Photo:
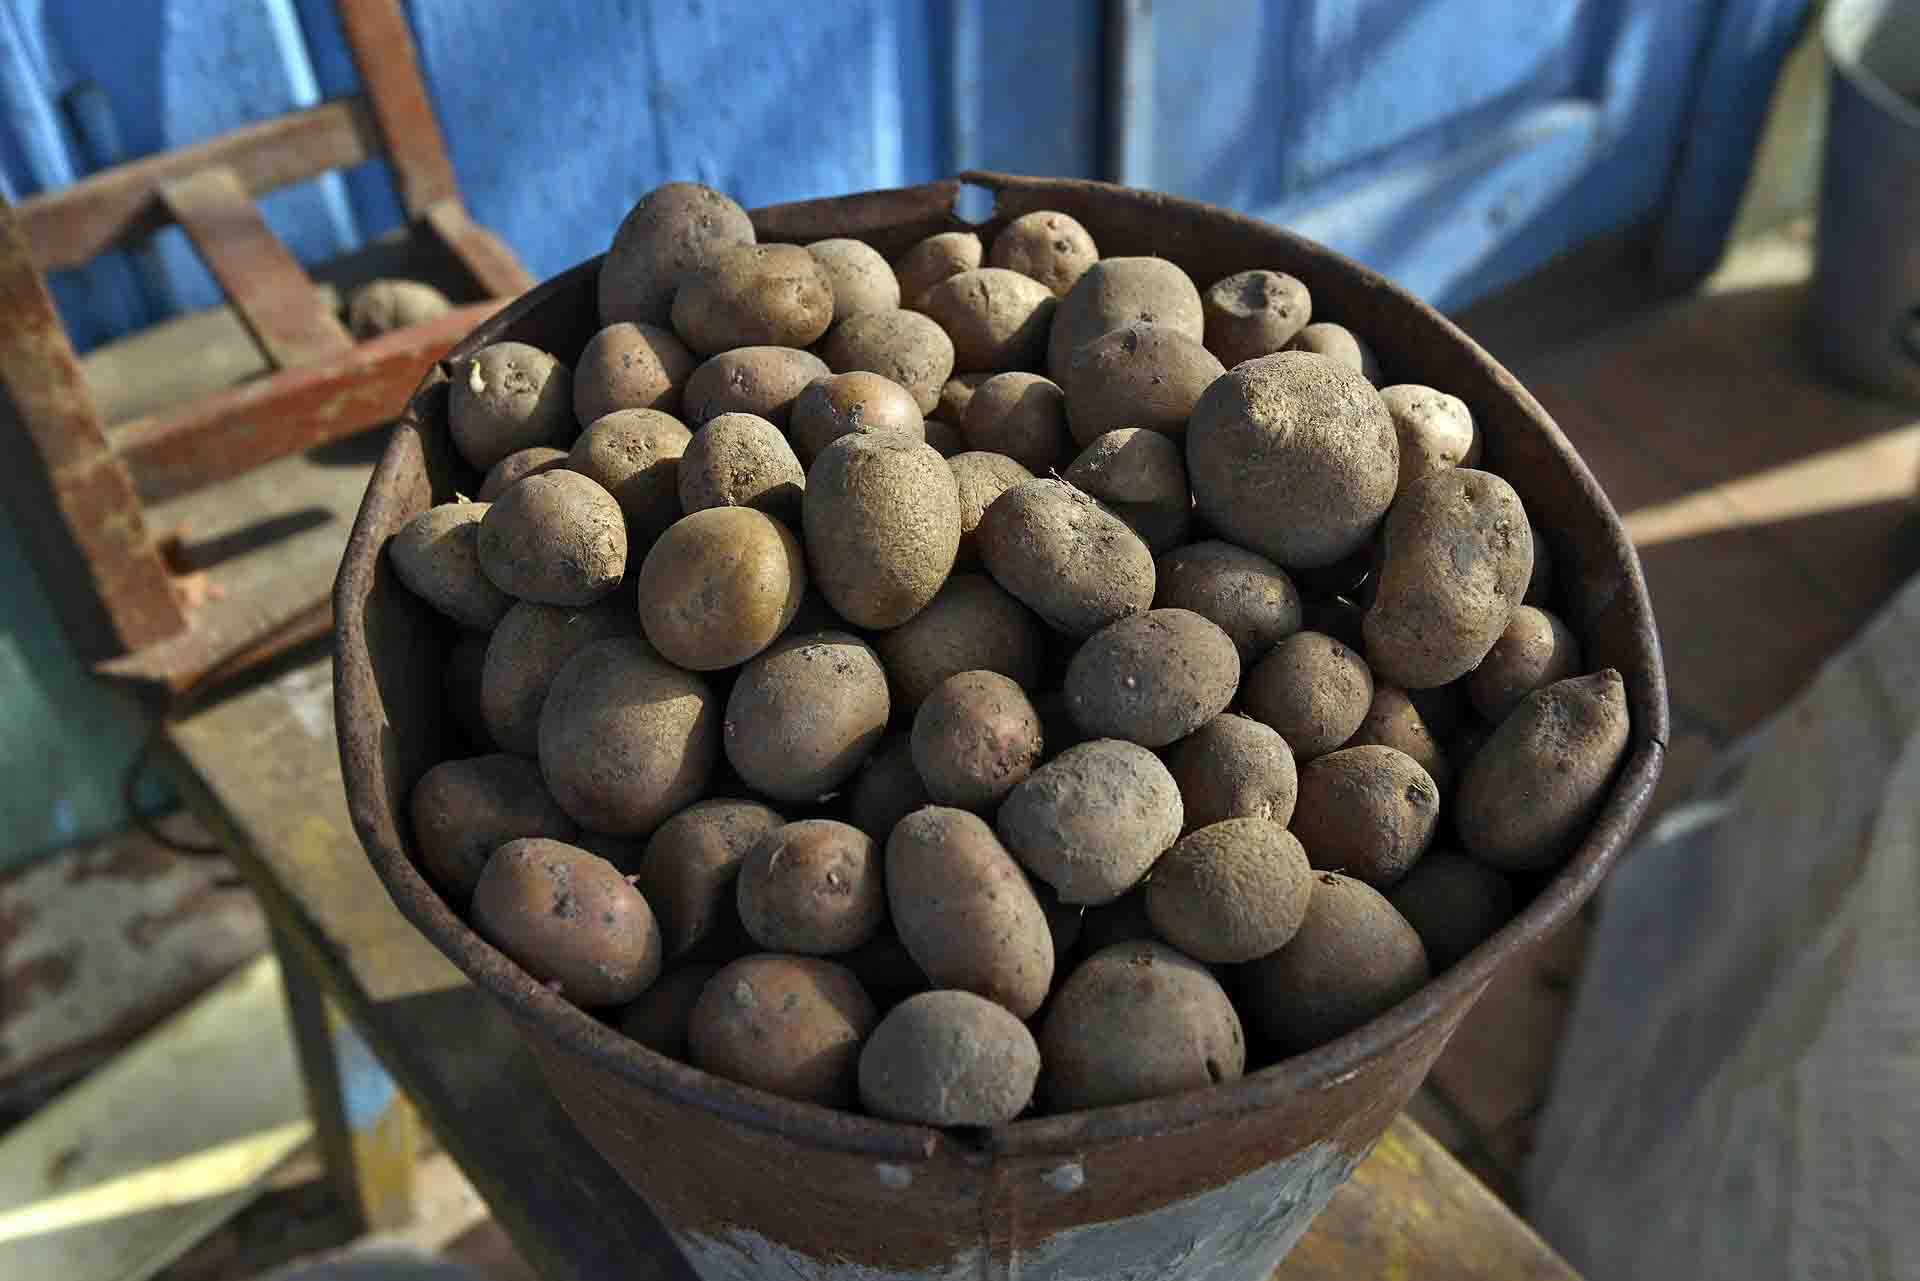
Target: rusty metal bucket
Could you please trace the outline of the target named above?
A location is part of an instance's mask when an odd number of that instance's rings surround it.
[[[448,446],[445,366],[418,390],[373,477],[336,584],[336,700],[350,812],[370,858],[402,912],[449,958],[511,1011],[558,1098],[596,1147],[649,1204],[706,1281],[782,1276],[833,1278],[1266,1278],[1406,1101],[1500,964],[1567,918],[1594,890],[1639,820],[1660,771],[1668,733],[1665,679],[1653,617],[1637,558],[1611,506],[1567,440],[1515,379],[1444,318],[1377,275],[1274,227],[1204,205],[1096,183],[965,174],[997,197],[983,235],[1028,210],[1062,209],[1086,224],[1105,255],[1164,255],[1203,283],[1251,266],[1287,270],[1310,285],[1317,313],[1364,333],[1395,380],[1426,382],[1465,398],[1485,433],[1487,464],[1511,480],[1554,547],[1565,612],[1591,664],[1623,673],[1634,725],[1628,758],[1584,843],[1502,932],[1399,1006],[1334,1043],[1209,1090],[957,1136],[776,1098],[652,1053],[551,993],[471,931],[417,872],[404,808],[411,784],[444,754],[441,669],[452,637],[449,627],[399,585],[381,552],[386,540],[422,509],[479,483]],[[967,227],[951,210],[963,179],[920,187],[768,208],[753,215],[763,242],[858,236],[890,255],[931,233]],[[448,360],[503,338],[530,342],[571,361],[595,330],[595,261],[552,279],[481,326]]]

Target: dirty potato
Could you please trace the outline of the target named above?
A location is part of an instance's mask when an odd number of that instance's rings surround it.
[[[1316,353],[1333,360],[1377,386],[1381,376],[1378,362],[1371,348],[1352,331],[1340,325],[1326,322],[1315,322],[1304,327],[1288,344],[1287,350]]]
[[[802,464],[807,467],[828,444],[844,435],[880,431],[900,431],[924,440],[924,417],[913,395],[900,385],[869,371],[854,371],[822,379],[810,384],[795,401],[789,425],[789,437]]]
[[[1555,614],[1524,604],[1514,610],[1508,625],[1481,663],[1463,679],[1468,693],[1477,711],[1490,723],[1500,723],[1528,694],[1579,673],[1582,666],[1581,647],[1569,628]]]
[[[949,464],[922,441],[900,433],[882,433],[842,436],[824,448],[809,471],[803,502],[803,532],[817,587],[840,616],[858,627],[897,628],[930,603],[953,568],[960,536],[959,494]]]
[[[505,843],[490,856],[473,895],[472,921],[476,931],[532,975],[578,1006],[595,1009],[624,1004],[638,997],[658,976],[661,966],[660,934],[648,904],[612,864],[572,845],[546,838],[524,838]]]
[[[1146,886],[1146,907],[1155,931],[1191,958],[1211,964],[1250,962],[1285,945],[1299,928],[1311,895],[1312,871],[1300,841],[1282,826],[1260,818],[1231,818],[1193,830],[1160,857]]]
[[[1056,384],[1037,374],[1016,371],[995,374],[979,384],[970,397],[960,427],[968,450],[1011,458],[1031,473],[1042,474],[1067,462],[1075,448],[1067,424],[1067,409],[1064,393]]]
[[[925,292],[949,277],[981,267],[985,251],[978,236],[970,232],[945,232],[928,237],[909,248],[893,265],[899,285],[903,307],[914,307]]]
[[[808,819],[783,825],[762,835],[741,861],[737,884],[737,904],[740,918],[754,941],[764,950],[804,955],[832,955],[853,951],[875,936],[886,917],[886,904],[880,851],[873,839],[854,826],[830,819]]]
[[[784,434],[771,421],[754,414],[728,412],[710,420],[691,436],[675,470],[680,504],[686,515],[709,508],[740,506],[761,510],[791,528],[798,525],[806,472]]]
[[[457,364],[449,379],[448,424],[456,449],[471,466],[483,473],[508,454],[534,446],[566,446],[578,430],[573,412],[571,371],[551,354],[520,342],[499,342],[483,348]]]
[[[1209,386],[1225,372],[1222,363],[1196,339],[1171,326],[1133,322],[1081,345],[1070,359],[1065,383],[1070,428],[1076,441],[1083,447],[1107,432],[1121,428],[1145,428],[1177,438],[1183,436],[1197,402]]]
[[[1045,354],[1053,313],[1058,301],[1048,286],[1024,274],[990,266],[963,272],[936,283],[921,294],[914,308],[936,321],[952,339],[956,371],[1025,369],[1036,366]]]
[[[416,517],[392,539],[388,552],[395,572],[403,584],[437,610],[467,628],[484,631],[495,626],[515,602],[483,572],[478,552],[479,532],[491,504],[479,502],[455,502],[433,506]]]
[[[537,446],[516,451],[497,462],[488,471],[475,497],[479,503],[492,503],[510,486],[527,476],[566,466],[568,451],[547,446]]]
[[[1340,749],[1307,762],[1299,768],[1297,801],[1291,824],[1315,869],[1338,871],[1383,889],[1398,881],[1431,844],[1438,823],[1440,792],[1429,775],[1409,756],[1392,748],[1370,745]]]
[[[613,412],[593,422],[574,443],[566,468],[595,481],[615,498],[625,519],[630,552],[637,560],[667,527],[682,516],[678,490],[678,466],[692,437],[680,419],[656,410],[635,409]]]
[[[794,620],[807,586],[805,558],[797,539],[777,520],[749,507],[723,507],[694,512],[670,526],[648,551],[638,576],[639,617],[648,639],[667,660],[692,671],[715,671],[744,663],[772,643]]]
[[[721,353],[700,364],[689,377],[682,397],[686,423],[697,429],[722,414],[745,413],[761,417],[786,431],[795,400],[808,385],[832,372],[821,358],[810,352],[783,347],[761,346],[739,348]]]
[[[1389,900],[1420,936],[1434,972],[1447,970],[1502,927],[1515,913],[1515,896],[1511,882],[1499,871],[1453,850],[1431,849],[1388,894]]]
[[[710,979],[695,1006],[687,1034],[691,1060],[705,1071],[778,1095],[831,1107],[849,1107],[856,1099],[860,1048],[878,1020],[873,1003],[850,969],[822,958],[764,954],[735,960]]]
[[[457,908],[464,909],[492,852],[509,841],[532,836],[572,842],[578,827],[550,795],[534,762],[508,754],[493,754],[466,759],[444,761],[426,772],[411,792],[409,812],[422,868]]]
[[[1045,210],[1031,212],[1010,221],[995,237],[988,254],[987,265],[1019,272],[1046,285],[1055,296],[1063,298],[1100,256],[1088,229],[1068,214]]]
[[[778,801],[815,802],[849,781],[877,745],[889,720],[890,704],[886,678],[878,657],[864,641],[839,631],[787,635],[742,667],[726,703],[724,734],[727,759],[752,789]]]
[[[846,238],[832,238],[807,244],[806,248],[824,268],[832,285],[834,304],[832,323],[838,323],[856,314],[897,309],[901,306],[901,289],[893,269],[879,252],[863,241]]]
[[[641,198],[624,218],[603,261],[597,281],[597,301],[601,325],[625,321],[664,327],[669,323],[674,295],[685,277],[706,264],[722,249],[755,243],[755,231],[744,209],[724,194],[696,183],[676,182],[662,185]]]
[[[480,710],[493,740],[504,750],[531,758],[537,754],[540,713],[553,679],[572,656],[587,645],[615,637],[639,635],[640,625],[629,601],[609,598],[585,609],[516,602],[491,634],[481,675]]]
[[[1110,903],[1142,879],[1162,852],[1176,841],[1184,823],[1179,788],[1159,758],[1143,746],[1118,740],[1095,740],[1073,747],[1049,760],[1010,793],[998,812],[995,825],[1003,842],[1023,866],[1055,889],[1064,903],[1087,905]]]
[[[1283,639],[1299,631],[1303,624],[1303,607],[1299,591],[1287,573],[1267,558],[1225,542],[1207,540],[1175,548],[1157,558],[1155,607],[1189,609],[1219,626],[1233,640],[1245,671]]]
[[[1043,626],[1032,612],[983,574],[952,574],[927,606],[902,626],[879,634],[873,642],[888,672],[895,708],[911,714],[940,683],[961,672],[980,670],[998,673],[1029,690],[1039,683],[1047,651]]]
[[[1140,323],[1167,326],[1198,343],[1204,336],[1204,317],[1199,293],[1191,278],[1177,265],[1157,257],[1104,258],[1090,267],[1059,302],[1046,343],[1047,373],[1065,387],[1073,357],[1081,346],[1125,325]]]
[[[1062,475],[1063,480],[1109,505],[1157,555],[1185,542],[1191,526],[1192,506],[1183,454],[1177,442],[1160,432],[1143,428],[1120,428],[1102,435],[1089,442]]]
[[[701,954],[705,946],[730,932],[736,913],[736,884],[742,860],[762,836],[786,824],[781,815],[757,801],[713,797],[693,804],[662,823],[647,841],[635,871],[635,883],[657,915],[667,959],[676,961]]]
[[[1035,479],[1010,487],[986,509],[975,532],[975,542],[985,566],[999,584],[1056,629],[1072,636],[1088,637],[1101,628],[1150,607],[1154,589],[1154,567],[1150,550],[1123,520],[1084,492],[1057,480]]]
[[[693,352],[705,357],[741,347],[767,346],[805,348],[825,334],[834,317],[835,299],[832,279],[820,261],[801,246],[785,244],[749,244],[720,249],[684,277],[674,296],[671,314],[673,329]]]
[[[1039,1050],[1025,1023],[1001,1007],[967,991],[945,990],[920,993],[903,1001],[882,1019],[861,1051],[858,1088],[863,1105],[872,1114],[892,1120],[931,1126],[994,1126],[1014,1119],[1030,1102],[1040,1068]]]
[[[1239,695],[1247,713],[1280,733],[1302,762],[1335,750],[1350,739],[1364,719],[1373,699],[1373,679],[1366,663],[1350,648],[1322,632],[1300,631],[1280,642],[1250,670]]]
[[[524,478],[489,507],[480,523],[476,547],[481,568],[496,587],[514,597],[545,604],[578,607],[590,604],[617,589],[625,570],[628,542],[623,510],[612,494],[589,477],[570,470],[556,470]]]
[[[1375,745],[1393,748],[1409,756],[1427,772],[1443,796],[1452,791],[1453,772],[1450,760],[1420,709],[1405,690],[1376,680],[1371,704],[1359,728],[1343,746],[1350,747]]]
[[[1178,609],[1155,609],[1114,622],[1081,645],[1068,666],[1065,683],[1070,713],[1088,737],[1125,739],[1149,747],[1163,747],[1185,737],[1224,711],[1239,687],[1240,669],[1237,651],[1224,631],[1194,612]]]
[[[870,371],[881,375],[909,390],[922,414],[932,413],[938,405],[941,392],[955,368],[955,343],[936,321],[916,311],[896,310],[859,314],[836,326],[828,338],[823,354],[832,372]]]
[[[583,428],[614,412],[627,409],[651,409],[674,415],[679,414],[684,387],[696,364],[693,355],[672,331],[651,325],[622,322],[605,327],[590,339],[573,368],[573,401],[576,420]]]
[[[929,795],[936,804],[983,811],[997,805],[1013,787],[1026,779],[1042,755],[1040,718],[1019,684],[997,671],[962,671],[942,681],[919,706],[912,721],[911,742],[913,761]]]
[[[1006,490],[1022,482],[1034,479],[1033,472],[1015,460],[999,453],[969,450],[948,458],[949,467],[954,476],[960,501],[961,519],[961,535],[956,554],[956,569],[978,568],[980,561],[976,541],[978,525],[987,508]]]
[[[1186,831],[1236,818],[1258,818],[1285,827],[1291,820],[1297,799],[1297,766],[1287,742],[1272,728],[1247,716],[1223,712],[1171,747],[1165,760],[1182,797]]]
[[[1282,350],[1311,320],[1311,299],[1307,286],[1291,275],[1257,268],[1233,274],[1211,284],[1203,295],[1204,343],[1226,368]]]
[[[1470,466],[1475,455],[1477,436],[1470,411],[1461,399],[1419,384],[1399,384],[1381,389],[1381,396],[1392,418],[1400,448],[1400,489],[1421,476],[1459,466]]]

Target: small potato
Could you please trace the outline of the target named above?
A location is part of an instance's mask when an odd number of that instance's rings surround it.
[[[1193,959],[1217,965],[1252,961],[1283,946],[1293,937],[1304,917],[1311,893],[1312,871],[1299,839],[1280,825],[1258,818],[1233,818],[1193,830],[1160,857],[1146,886],[1146,908],[1156,932]]]
[[[619,225],[600,270],[596,290],[601,325],[625,321],[667,326],[674,296],[683,278],[708,263],[721,249],[755,243],[755,232],[745,209],[723,194],[700,184],[677,182],[660,186],[640,199]]]
[[[490,856],[473,895],[472,921],[476,931],[532,975],[578,1006],[593,1009],[624,1004],[637,998],[658,976],[662,964],[660,934],[646,899],[607,861],[561,841],[529,837],[505,843]]]
[[[807,467],[826,446],[843,435],[881,431],[901,431],[924,440],[924,418],[913,395],[904,388],[881,375],[867,371],[852,371],[815,381],[796,399],[789,425],[789,437],[802,464]]]
[[[1032,473],[1043,473],[1068,461],[1075,449],[1068,429],[1065,396],[1059,387],[1040,375],[1020,371],[996,374],[980,384],[969,399],[961,428],[968,450],[1010,457]]]
[[[1438,739],[1407,691],[1377,680],[1367,714],[1354,734],[1344,745],[1348,748],[1372,745],[1394,748],[1412,759],[1427,773],[1443,796],[1451,793],[1453,780],[1452,766]]]
[[[1352,1031],[1418,990],[1429,978],[1429,965],[1419,936],[1380,893],[1364,882],[1331,872],[1316,873],[1305,917],[1290,943],[1239,970],[1242,1003],[1258,1031],[1287,1054],[1303,1053]]]
[[[998,375],[991,370],[953,375],[943,384],[938,403],[934,412],[937,417],[953,423],[962,423],[973,396],[981,384]]]
[[[914,995],[928,991],[931,985],[904,945],[894,934],[884,930],[861,947],[835,959],[852,971],[879,1009],[888,1010]]]
[[[485,659],[491,633],[463,631],[448,654],[442,677],[442,689],[446,713],[459,729],[461,742],[476,752],[492,752],[497,746],[485,723],[481,696]]]
[[[1504,925],[1515,912],[1513,884],[1500,872],[1454,851],[1434,849],[1422,857],[1388,895],[1389,900],[1420,936],[1434,972],[1449,969]]]
[[[1237,273],[1215,282],[1203,294],[1205,345],[1226,368],[1284,349],[1311,320],[1311,297],[1304,283],[1289,274],[1257,269]]]
[[[1150,550],[1122,519],[1084,492],[1057,480],[1035,479],[1010,487],[986,509],[975,532],[976,546],[986,567],[998,583],[1054,628],[1071,636],[1086,637],[1120,619],[1148,609],[1154,592],[1154,567]]]
[[[687,515],[704,509],[737,506],[758,509],[792,527],[798,524],[806,473],[787,438],[773,423],[755,414],[729,413],[712,418],[691,437],[675,470],[681,508]]]
[[[1232,1002],[1205,966],[1159,943],[1142,942],[1117,945],[1094,954],[1072,973],[1055,996],[1039,1032],[1045,1097],[1054,1110],[1063,1112],[1105,1107],[1237,1081],[1245,1071],[1245,1038]]]
[[[1165,760],[1181,794],[1187,832],[1235,818],[1258,818],[1284,827],[1291,821],[1297,798],[1297,766],[1286,741],[1269,726],[1245,716],[1222,713],[1173,746]]]
[[[648,640],[669,661],[694,671],[715,671],[743,663],[770,645],[793,621],[808,583],[804,555],[797,540],[779,521],[749,507],[721,507],[696,512],[671,525],[647,553],[638,577],[639,615]]]
[[[1304,762],[1333,751],[1349,740],[1363,721],[1372,702],[1374,683],[1366,663],[1351,649],[1328,635],[1302,630],[1276,645],[1249,673],[1240,694],[1246,713],[1276,730],[1288,743],[1298,760]]]
[[[737,908],[751,938],[765,950],[805,955],[829,955],[849,952],[875,936],[887,914],[880,852],[874,841],[858,828],[836,820],[812,819],[790,823],[766,833],[750,848],[740,866],[737,889]]]
[[[1301,596],[1287,573],[1265,557],[1224,542],[1210,540],[1189,544],[1164,553],[1156,561],[1155,607],[1189,609],[1219,626],[1233,641],[1246,670],[1277,644],[1300,630],[1304,622]]]
[[[489,469],[478,491],[477,502],[488,503],[495,501],[508,487],[527,476],[565,467],[568,457],[568,451],[546,446],[537,446],[516,451],[497,462]]]
[[[949,466],[955,478],[961,505],[961,536],[956,555],[956,569],[975,568],[980,564],[976,540],[976,530],[985,511],[1001,494],[1018,483],[1034,479],[1033,473],[1019,462],[1002,454],[980,451],[967,451],[949,458]]]
[[[824,268],[831,283],[834,302],[832,322],[836,324],[856,314],[899,309],[901,305],[901,289],[893,269],[879,252],[863,241],[845,238],[832,238],[811,243],[805,247]]]
[[[781,815],[763,804],[750,800],[715,798],[697,802],[666,820],[649,838],[635,870],[635,885],[646,897],[658,918],[667,959],[675,961],[705,950],[704,946],[726,934],[734,922],[737,879],[743,859],[760,838],[786,824]]]
[[[1065,679],[1069,711],[1089,737],[1123,739],[1149,747],[1163,747],[1189,735],[1223,712],[1234,696],[1240,681],[1239,656],[1226,632],[1194,612],[1177,609],[1156,609],[1117,621],[1085,641],[1069,664]]]
[[[1381,376],[1378,362],[1370,347],[1351,331],[1339,325],[1325,322],[1315,322],[1304,327],[1287,346],[1287,350],[1310,352],[1324,356],[1361,375],[1369,382],[1378,385]]]
[[[1058,298],[1064,298],[1085,272],[1099,259],[1098,250],[1087,228],[1069,215],[1055,211],[1032,211],[1009,222],[995,237],[988,255],[988,266],[1019,272],[1044,284]]]
[[[1469,853],[1505,871],[1548,869],[1568,855],[1585,834],[1627,749],[1630,725],[1623,680],[1617,670],[1607,669],[1595,674],[1563,680],[1530,694],[1496,727],[1480,751],[1463,767],[1454,823]]]
[[[451,310],[452,304],[440,290],[429,284],[417,280],[380,278],[369,282],[353,293],[348,308],[348,330],[355,339],[364,340],[437,318]]]
[[[1213,382],[1194,409],[1187,430],[1187,463],[1198,511],[1226,540],[1268,557],[1289,570],[1331,565],[1368,544],[1394,498],[1399,474],[1398,448],[1392,421],[1378,393],[1360,376],[1321,355],[1290,351],[1248,361]]]
[[[1378,589],[1364,620],[1367,659],[1381,678],[1411,690],[1443,685],[1473,670],[1500,639],[1524,593],[1531,570],[1531,545],[1521,500],[1506,481],[1488,472],[1459,468],[1422,476],[1401,493],[1384,525]]]
[[[458,910],[464,910],[493,851],[509,841],[531,836],[572,842],[578,827],[549,793],[534,762],[504,753],[445,761],[428,770],[414,786],[408,807],[422,868]]]
[[[895,707],[911,715],[940,683],[961,672],[980,670],[1002,674],[1024,689],[1038,685],[1047,653],[1043,626],[1030,611],[983,574],[953,574],[923,611],[901,626],[876,636],[873,642],[888,672]]]
[[[900,626],[924,608],[939,590],[953,567],[961,532],[958,489],[948,463],[923,442],[901,433],[844,435],[824,448],[810,469],[803,501],[803,533],[816,584],[837,613],[856,626],[879,629]]]
[[[893,265],[900,288],[903,306],[912,307],[926,291],[947,278],[981,267],[985,251],[978,236],[970,232],[946,232],[928,237],[907,250]]]
[[[1514,610],[1507,627],[1479,665],[1463,679],[1475,708],[1489,723],[1499,724],[1528,694],[1579,673],[1582,666],[1580,646],[1570,629],[1556,615],[1524,604]]]
[[[476,546],[482,571],[496,587],[514,597],[546,604],[578,607],[588,605],[617,589],[625,571],[628,535],[619,502],[602,485],[572,470],[556,470],[523,479],[489,507],[480,523]]]
[[[862,766],[851,787],[848,803],[848,819],[876,842],[885,843],[896,824],[909,813],[932,802],[913,763],[910,734],[901,733],[886,737]]]
[[[413,519],[391,541],[389,552],[396,575],[413,593],[466,628],[485,631],[494,627],[511,607],[514,600],[483,572],[478,549],[480,531],[491,504],[476,502],[454,502],[432,507]]]
[[[1338,871],[1383,889],[1397,882],[1432,843],[1440,809],[1439,791],[1431,778],[1411,757],[1390,747],[1370,745],[1342,749],[1307,762],[1299,770],[1297,802],[1291,825],[1315,869]]]
[[[687,1059],[687,1041],[693,1010],[705,985],[720,969],[716,964],[689,964],[666,973],[636,999],[619,1012],[615,1024],[623,1034],[666,1057],[683,1060]]]
[[[1184,814],[1177,786],[1161,760],[1143,746],[1118,740],[1094,740],[1067,750],[1040,767],[1010,793],[997,815],[996,827],[1003,842],[1025,868],[1054,888],[1065,903],[1094,905],[1110,902],[1141,881],[1158,857],[1180,836]]]
[[[1204,335],[1204,317],[1198,290],[1183,270],[1165,259],[1150,257],[1104,258],[1089,268],[1058,305],[1047,340],[1047,371],[1054,381],[1066,387],[1072,359],[1081,346],[1125,325],[1140,323],[1167,326],[1198,343]]]
[[[760,416],[784,431],[788,425],[793,404],[808,384],[831,373],[825,362],[813,353],[784,347],[743,347],[724,352],[700,364],[688,378],[683,398],[686,422],[697,428],[726,413],[744,413]]]
[[[861,1051],[858,1088],[865,1110],[886,1119],[930,1126],[994,1126],[1014,1119],[1030,1102],[1040,1069],[1039,1049],[1026,1025],[1001,1007],[968,992],[947,990],[921,993],[902,1002],[882,1019]]]
[[[935,284],[921,294],[914,308],[937,322],[951,337],[955,353],[954,369],[962,372],[1032,368],[1044,355],[1057,298],[1045,284],[1013,271],[989,267],[959,273]]]
[[[1105,433],[1089,443],[1066,470],[1061,478],[1111,506],[1156,555],[1186,542],[1193,510],[1181,446],[1163,433],[1143,428],[1123,428]]]
[[[1110,903],[1086,908],[1083,912],[1079,949],[1082,957],[1089,957],[1107,948],[1124,943],[1159,941],[1147,911],[1145,885],[1141,885]]]
[[[1123,326],[1080,346],[1070,360],[1065,383],[1069,422],[1075,441],[1084,446],[1109,431],[1121,428],[1145,428],[1177,438],[1183,436],[1195,406],[1208,387],[1225,372],[1221,362],[1196,339],[1170,326],[1136,323]]]
[[[702,678],[666,663],[642,638],[626,637],[596,642],[577,651],[553,680],[541,712],[538,741],[541,772],[559,804],[586,828],[612,835],[643,836],[703,795],[719,753],[720,729],[717,702]]]
[[[959,428],[953,424],[929,417],[922,423],[925,442],[944,458],[951,458],[966,450],[964,438]]]
[[[878,1019],[873,1003],[850,970],[831,961],[810,957],[759,954],[733,962],[710,979],[695,1007],[687,1039],[693,1063],[710,1073],[782,1096],[832,1107],[848,1107],[856,1100],[859,1050]]]
[[[787,635],[745,665],[734,684],[725,707],[725,751],[729,761],[749,787],[775,800],[810,803],[828,795],[852,777],[879,742],[888,721],[890,708],[886,677],[877,656],[866,643],[845,632],[827,631]]]
[[[751,244],[716,250],[705,263],[686,275],[675,294],[671,313],[673,329],[691,350],[705,357],[741,347],[766,346],[805,348],[825,334],[834,317],[835,299],[832,279],[821,262],[799,245]]]
[[[912,724],[911,745],[914,765],[935,804],[983,811],[994,806],[1030,774],[1042,755],[1041,722],[1020,685],[995,671],[964,671],[946,679],[920,704]]]
[[[1022,870],[983,819],[960,809],[932,806],[913,811],[900,821],[887,841],[885,878],[894,927],[918,966],[936,987],[967,990],[997,1003],[1021,1018],[1032,1016],[1046,998],[1054,975],[1055,955],[1046,917]]]
[[[568,460],[568,469],[595,481],[615,497],[625,519],[630,552],[637,558],[681,515],[678,488],[678,467],[692,436],[678,419],[657,410],[637,409],[617,411],[593,422],[576,441]]]
[[[491,735],[502,749],[531,758],[537,754],[540,714],[553,679],[572,656],[587,645],[611,638],[640,635],[639,621],[628,601],[609,599],[584,609],[516,602],[492,633],[482,671],[480,709]]]
[[[879,374],[909,390],[924,415],[937,408],[941,391],[955,370],[955,343],[936,321],[915,311],[897,310],[860,314],[835,327],[825,345],[823,355],[832,372],[841,373],[865,370]]]
[[[451,373],[447,421],[456,447],[468,464],[484,473],[508,454],[534,446],[568,445],[577,429],[573,411],[571,371],[550,354],[520,342],[502,342],[489,345],[461,362]]]
[[[1471,414],[1464,402],[1456,397],[1419,384],[1399,384],[1381,389],[1381,396],[1393,420],[1399,447],[1401,489],[1422,475],[1468,465],[1476,444],[1476,433]]]
[[[683,389],[697,362],[689,350],[672,331],[651,325],[622,322],[605,327],[590,339],[573,368],[573,400],[576,419],[583,428],[618,410],[649,409],[676,416],[680,411]]]

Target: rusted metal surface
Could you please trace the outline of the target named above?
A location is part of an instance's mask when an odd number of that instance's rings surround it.
[[[1111,1276],[1114,1260],[1140,1244],[1140,1215],[1195,1238],[1174,1255],[1153,1254],[1154,1276],[1258,1276],[1282,1238],[1308,1222],[1386,1128],[1501,962],[1566,919],[1593,890],[1632,832],[1658,777],[1668,734],[1665,682],[1655,625],[1637,560],[1611,506],[1564,436],[1517,382],[1445,319],[1384,280],[1316,245],[1228,211],[1101,184],[967,174],[999,196],[983,236],[1029,209],[1060,209],[1082,220],[1108,255],[1161,254],[1204,281],[1253,266],[1288,271],[1309,283],[1319,314],[1365,333],[1392,379],[1439,385],[1469,402],[1486,437],[1488,464],[1509,478],[1561,557],[1569,618],[1592,664],[1622,671],[1634,724],[1628,757],[1582,846],[1506,928],[1410,999],[1337,1041],[1214,1089],[1089,1112],[1019,1121],[970,1140],[776,1098],[653,1054],[559,998],[477,937],[433,891],[414,866],[402,814],[409,787],[436,755],[446,718],[438,704],[443,649],[423,632],[380,555],[386,540],[425,506],[475,482],[448,450],[443,388],[433,379],[412,402],[362,506],[336,588],[336,717],[349,806],[364,848],[400,910],[461,969],[511,1010],[564,1107],[716,1278],[754,1259],[810,1276],[938,1276],[971,1267],[970,1275]],[[958,229],[950,184],[764,209],[754,216],[762,240],[800,242],[853,233],[890,252],[932,231]],[[571,361],[595,327],[594,261],[545,284],[478,329],[455,354],[504,337],[533,343]],[[1202,1197],[1219,1231],[1203,1231],[1182,1210]]]
[[[471,219],[457,200],[442,200],[432,205],[425,216],[429,228],[458,259],[486,294],[504,300],[515,298],[531,289],[536,282],[504,242]]]
[[[205,170],[161,186],[159,196],[173,218],[179,223],[269,359],[282,369],[318,364],[346,353],[354,343],[298,262],[273,233],[234,171],[224,166]]]
[[[413,40],[398,0],[339,0],[337,7],[345,40],[350,47],[404,206],[410,218],[422,218],[436,202],[459,199],[455,177],[418,68]]]

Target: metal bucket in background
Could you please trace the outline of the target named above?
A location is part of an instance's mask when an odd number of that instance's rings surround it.
[[[1818,242],[1812,294],[1815,348],[1826,371],[1847,383],[1920,403],[1920,0],[1830,0],[1821,35],[1830,65],[1831,96],[1818,219]]]

